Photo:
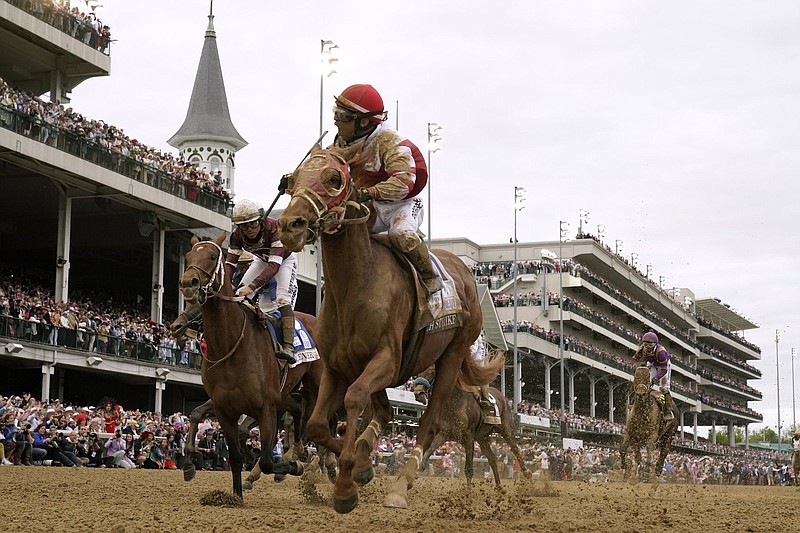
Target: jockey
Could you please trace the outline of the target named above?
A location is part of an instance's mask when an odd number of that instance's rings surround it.
[[[650,363],[650,373],[651,381],[659,384],[659,391],[664,397],[664,402],[663,407],[665,420],[669,420],[674,419],[673,409],[675,409],[675,404],[671,397],[670,387],[671,379],[671,369],[670,356],[666,349],[658,343],[658,338],[656,334],[652,332],[647,332],[642,336],[642,340],[633,357],[634,361],[646,363]]]
[[[478,394],[477,399],[485,416],[495,417],[494,407],[489,394],[489,385],[477,386]],[[483,331],[470,348],[472,359],[483,363],[486,359],[486,348],[484,342]]]
[[[424,216],[423,202],[418,195],[427,183],[427,167],[419,148],[386,125],[387,116],[381,95],[371,85],[357,84],[347,88],[335,99],[336,103],[333,109],[334,121],[338,131],[333,144],[338,147],[360,146],[359,152],[365,157],[357,157],[355,162],[351,164],[351,175],[358,190],[357,200],[362,203],[372,200],[377,216],[372,231],[379,233],[387,230],[392,245],[403,253],[417,270],[428,293],[432,294],[442,289],[441,280],[434,270],[425,243],[417,233]]]
[[[275,278],[277,283],[276,294],[276,304],[280,313],[283,333],[283,342],[281,350],[276,353],[277,358],[288,360],[292,365],[296,362],[293,356],[294,319],[292,287],[296,287],[296,254],[284,248],[280,240],[277,221],[265,215],[263,207],[253,201],[245,199],[235,205],[231,217],[236,227],[231,235],[225,263],[226,275],[232,280],[240,258],[245,251],[252,254],[253,261],[241,277],[236,295],[245,297],[254,304],[258,290]]]

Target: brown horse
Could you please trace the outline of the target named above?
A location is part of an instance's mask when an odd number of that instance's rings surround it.
[[[515,436],[514,416],[505,397],[498,389],[490,387],[489,392],[496,402],[496,407],[500,414],[501,424],[497,425],[484,423],[481,409],[473,393],[456,387],[442,410],[440,430],[423,457],[423,464],[427,462],[434,451],[447,441],[457,441],[465,450],[465,476],[470,484],[473,477],[474,444],[477,441],[492,470],[497,489],[502,487],[497,466],[497,458],[491,447],[491,437],[496,430],[510,447],[520,466],[520,470],[525,477],[530,477],[530,472],[518,447]],[[415,394],[419,401],[420,396]]]
[[[339,456],[340,471],[335,484],[333,502],[336,512],[347,513],[358,504],[358,484],[365,484],[373,478],[370,456],[377,439],[393,415],[385,389],[400,384],[435,363],[438,378],[429,406],[421,418],[416,445],[383,504],[389,507],[407,508],[407,490],[412,486],[425,449],[429,447],[438,431],[441,412],[459,377],[468,385],[485,385],[493,381],[502,363],[501,359],[484,367],[470,358],[470,347],[481,331],[482,317],[475,281],[466,265],[455,255],[438,249],[435,253],[453,280],[462,309],[461,326],[417,337],[414,325],[416,303],[416,275],[400,263],[391,249],[370,236],[368,207],[356,202],[356,190],[350,178],[348,162],[359,149],[340,151],[315,147],[310,156],[289,178],[290,203],[280,217],[281,240],[287,249],[298,251],[321,235],[325,293],[319,316],[318,344],[325,366],[318,400],[307,427],[314,442],[330,449]],[[368,406],[372,407],[372,420],[362,433],[347,431],[343,437],[333,437],[328,429],[328,420],[342,404],[346,408],[348,428],[358,428],[358,418]],[[415,338],[422,338],[416,358],[404,359],[404,353]]]
[[[794,474],[794,485],[800,485],[800,449],[794,449],[791,456],[791,463]]]
[[[655,466],[655,476],[660,475],[666,457],[670,450],[672,439],[677,429],[676,419],[664,420],[661,406],[656,398],[652,394],[649,368],[645,366],[639,366],[634,370],[633,389],[633,401],[628,411],[626,427],[620,451],[621,466],[625,472],[625,477],[636,476],[637,468],[642,468],[645,475],[649,476],[652,472],[652,453],[657,444],[659,448],[659,456]],[[629,469],[626,460],[627,452],[630,447],[634,447],[635,463],[634,468]],[[641,450],[642,446],[647,451],[643,461]]]
[[[282,401],[279,379],[279,368],[270,337],[257,322],[253,314],[247,311],[239,304],[240,298],[234,296],[230,281],[226,276],[221,245],[226,236],[224,232],[214,241],[194,242],[192,249],[186,255],[186,269],[180,280],[180,288],[187,302],[202,305],[207,352],[203,356],[201,371],[202,380],[224,434],[230,436],[238,435],[238,421],[242,413],[255,419],[261,430],[262,440],[262,452],[258,463],[263,473],[301,475],[303,466],[295,461],[273,462],[272,451],[276,443],[277,407]],[[233,481],[233,492],[241,498],[242,492],[243,449],[237,437],[229,440],[230,464]]]

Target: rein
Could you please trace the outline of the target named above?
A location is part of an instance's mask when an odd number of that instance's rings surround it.
[[[306,241],[307,244],[313,243],[321,233],[335,234],[345,226],[362,223],[368,220],[371,214],[367,206],[351,199],[355,191],[349,171],[349,167],[345,160],[338,155],[329,153],[328,155],[337,159],[339,164],[337,170],[342,178],[342,184],[340,188],[329,193],[330,199],[326,202],[318,192],[309,187],[299,189],[292,194],[293,198],[298,197],[308,202],[317,215],[317,219],[308,225],[309,236]],[[353,207],[365,215],[355,218],[346,218],[347,207]],[[326,154],[316,154],[311,156],[308,160],[326,158]]]
[[[208,272],[196,265],[189,265],[186,270],[193,269],[201,273],[207,277],[208,281],[198,289],[198,293],[197,303],[201,305],[205,304],[209,297],[216,297],[221,300],[238,303],[244,300],[244,296],[229,296],[220,294],[225,273],[222,258],[222,248],[213,241],[201,241],[193,245],[192,249],[204,244],[212,244],[217,250],[218,254],[217,263],[215,268],[213,274]],[[206,370],[209,371],[217,365],[230,358],[240,345],[245,335],[247,318],[239,305],[239,309],[243,316],[242,330],[237,340],[231,349],[221,358],[217,360],[212,360],[208,358],[206,354],[201,354],[204,361],[209,365]],[[214,286],[216,282],[216,289]]]

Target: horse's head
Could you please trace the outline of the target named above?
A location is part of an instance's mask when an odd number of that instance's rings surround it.
[[[217,293],[221,289],[224,278],[223,254],[221,246],[227,236],[224,231],[215,241],[199,241],[196,237],[192,239],[192,247],[185,257],[186,268],[179,282],[180,289],[186,302],[193,304],[204,304],[209,295]]]
[[[637,396],[641,396],[648,393],[650,389],[650,372],[648,367],[644,366],[638,366],[634,372],[633,387],[634,391]]]
[[[308,157],[289,178],[287,191],[291,196],[290,202],[279,218],[281,240],[287,249],[297,252],[301,251],[305,245],[314,243],[320,232],[334,233],[340,229],[344,222],[346,208],[349,206],[366,209],[354,201],[356,191],[350,176],[347,158],[355,153],[355,149],[341,150],[334,148],[325,149],[315,146]]]

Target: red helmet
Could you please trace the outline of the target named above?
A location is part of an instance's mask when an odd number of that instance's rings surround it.
[[[382,98],[375,88],[367,84],[356,84],[348,87],[338,96],[334,97],[338,106],[345,108],[366,117],[377,123],[383,122],[386,118],[386,113]]]

